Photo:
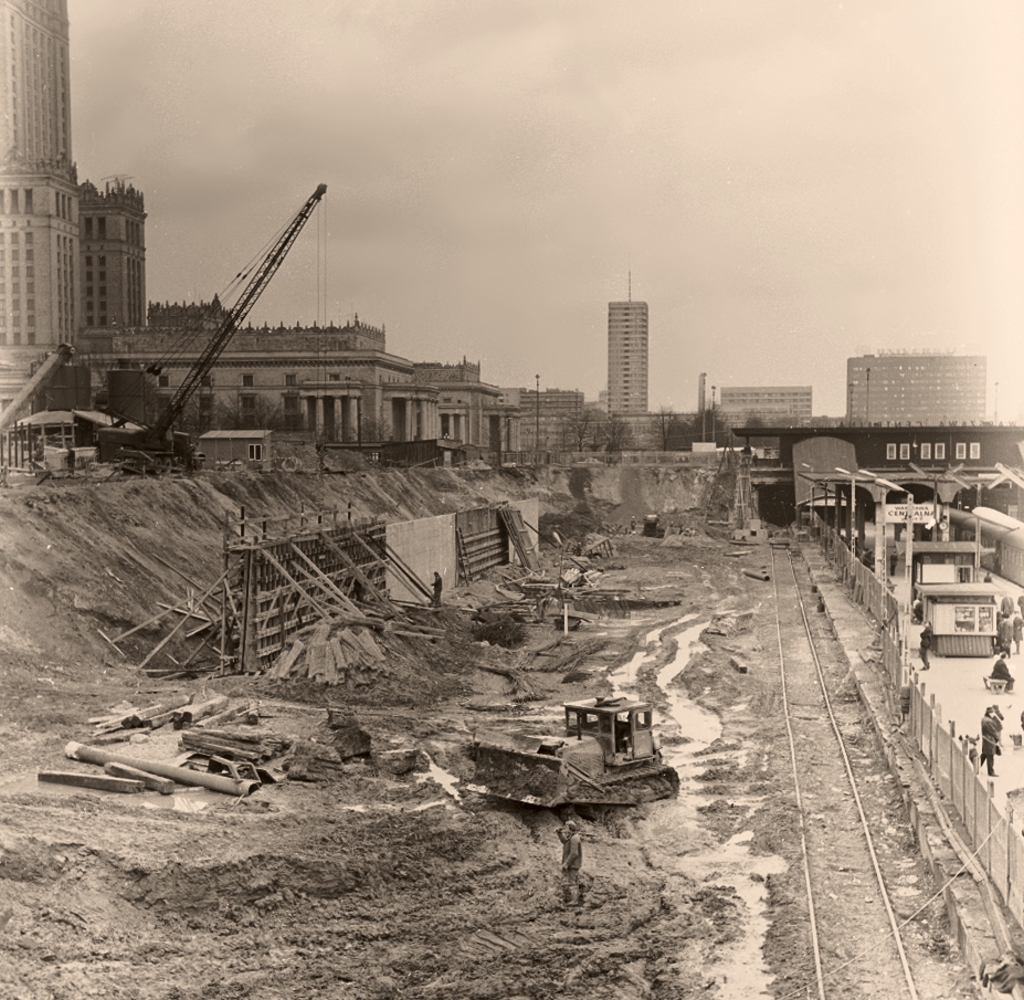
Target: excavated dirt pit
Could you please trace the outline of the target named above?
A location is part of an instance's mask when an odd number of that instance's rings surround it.
[[[35,769],[68,767],[62,749],[69,740],[88,742],[86,719],[125,699],[156,697],[176,685],[143,681],[95,638],[95,616],[109,568],[152,601],[158,592],[117,557],[116,535],[139,502],[120,491],[117,504],[86,497],[78,515],[91,515],[110,547],[99,557],[95,536],[76,543],[68,505],[19,512],[16,501],[0,501],[0,543],[6,563],[2,592],[14,587],[3,626],[0,678],[10,696],[0,710],[7,769],[0,783],[0,998],[71,1000],[90,996],[149,1000],[272,1000],[336,996],[360,1000],[454,998],[652,998],[784,996],[804,986],[809,971],[805,919],[790,873],[799,856],[785,760],[778,754],[779,720],[774,658],[761,649],[759,623],[767,585],[743,576],[726,543],[703,532],[692,538],[615,537],[618,551],[603,583],[636,596],[680,601],[679,606],[590,622],[569,641],[605,640],[570,684],[561,673],[534,667],[527,673],[538,700],[516,702],[504,677],[477,669],[479,664],[516,667],[523,653],[470,644],[440,656],[430,647],[392,663],[388,686],[348,701],[376,751],[416,751],[417,768],[397,775],[378,759],[346,762],[315,781],[284,780],[241,799],[205,792],[119,796],[34,784]],[[493,726],[536,733],[561,720],[561,702],[618,690],[653,700],[665,756],[681,773],[680,797],[630,809],[590,810],[583,814],[586,902],[578,908],[562,904],[557,829],[567,815],[495,800],[471,793],[473,733]],[[328,749],[333,744],[324,706],[339,694],[236,677],[214,685],[233,696],[259,699],[266,715],[258,728]],[[132,543],[172,544],[202,562],[219,521],[199,504],[190,516],[196,523],[172,542],[143,524],[129,530]],[[48,576],[45,556],[24,551],[26,532],[37,541],[61,536],[61,578]],[[446,604],[480,605],[496,600],[492,581],[446,593]],[[159,733],[130,752],[175,754],[174,736]],[[527,650],[548,644],[558,633],[551,624],[528,624]],[[541,498],[566,523],[579,498]],[[119,596],[117,622],[141,621],[140,607]],[[159,496],[142,484],[155,521],[167,517]],[[411,509],[416,492],[403,488],[393,503]],[[377,505],[389,479],[364,487]],[[472,490],[501,488],[481,475]],[[181,490],[207,495],[202,483]],[[265,503],[275,486],[261,483]]]

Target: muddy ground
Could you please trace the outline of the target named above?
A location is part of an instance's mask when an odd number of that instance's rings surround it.
[[[786,995],[802,990],[811,969],[796,863],[797,838],[763,583],[741,574],[758,556],[735,558],[721,528],[704,529],[696,478],[666,484],[652,502],[631,469],[617,504],[596,497],[584,469],[563,484],[527,473],[371,473],[354,469],[335,478],[201,475],[193,481],[47,485],[0,494],[0,739],[5,757],[0,793],[0,996],[30,999],[98,996],[162,1000],[306,998],[657,998]],[[152,556],[189,567],[198,581],[217,577],[222,514],[240,505],[272,515],[297,506],[354,502],[357,514],[414,517],[511,496],[541,495],[544,526],[570,536],[627,523],[657,503],[697,534],[661,540],[619,535],[601,584],[668,605],[586,623],[560,650],[586,652],[580,663],[525,656],[558,636],[554,622],[525,624],[525,647],[511,651],[473,641],[468,610],[495,601],[494,579],[446,593],[446,638],[395,645],[380,684],[354,693],[248,677],[153,682],[133,668],[161,633],[142,633],[123,661],[96,633],[142,622],[160,600],[181,599],[182,587]],[[260,701],[260,731],[286,737],[308,759],[333,753],[326,704],[343,702],[373,742],[373,757],[304,772],[317,780],[283,780],[241,800],[210,794],[120,796],[38,785],[36,769],[79,767],[62,756],[67,741],[89,742],[89,719],[120,703],[154,703],[166,692],[201,689]],[[664,750],[683,777],[680,799],[583,814],[587,895],[583,907],[565,907],[560,896],[557,827],[566,814],[495,801],[469,791],[473,734],[487,728],[542,732],[563,701],[618,691],[635,692],[656,702]],[[174,757],[179,734],[165,727],[130,747],[142,757]],[[534,698],[520,702],[506,679],[479,666],[524,667]],[[936,961],[950,961],[941,911],[934,906],[919,917],[936,939]],[[413,769],[401,774],[388,750],[409,750]],[[894,837],[906,827],[892,796]]]

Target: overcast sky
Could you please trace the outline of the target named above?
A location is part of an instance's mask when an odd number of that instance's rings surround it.
[[[629,5],[617,0],[350,0],[70,0],[74,154],[82,180],[125,175],[146,194],[148,295],[151,300],[210,299],[293,216],[321,181],[328,197],[253,312],[252,321],[385,323],[389,351],[416,361],[480,360],[484,382],[579,389],[594,398],[607,378],[607,302],[626,298],[630,268],[633,298],[650,304],[650,408],[694,409],[699,372],[715,385],[814,385],[814,413],[843,414],[847,357],[879,348],[948,349],[989,356],[989,410],[1004,420],[1024,417],[1024,9],[1018,1],[826,0],[667,0]]]

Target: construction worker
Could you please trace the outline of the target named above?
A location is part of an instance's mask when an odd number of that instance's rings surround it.
[[[922,630],[920,637],[919,651],[923,666],[919,669],[924,670],[930,669],[929,651],[931,650],[934,638],[931,624],[927,623]]]
[[[433,595],[431,603],[432,607],[441,607],[441,596],[443,584],[443,580],[439,573],[435,570],[433,580]]]
[[[563,847],[561,869],[562,873],[563,901],[566,905],[572,904],[574,894],[576,906],[582,905],[584,900],[584,889],[580,882],[580,872],[583,860],[582,841],[577,822],[570,819],[557,833]]]

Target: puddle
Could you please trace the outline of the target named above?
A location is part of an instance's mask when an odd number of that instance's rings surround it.
[[[460,783],[458,778],[435,763],[435,762],[428,754],[429,770],[426,774],[418,774],[416,778],[417,784],[432,779],[443,788],[447,795],[457,804],[461,804],[463,797],[462,793],[456,786]],[[438,804],[450,804],[445,800],[437,800],[418,807],[414,811],[420,811]]]
[[[656,727],[663,742],[685,736],[687,743],[662,747],[665,762],[675,767],[682,781],[679,798],[653,804],[648,833],[664,854],[666,869],[700,882],[714,880],[714,884],[732,887],[748,912],[740,939],[720,947],[706,973],[721,983],[727,983],[731,993],[745,997],[770,996],[771,975],[761,959],[751,963],[751,956],[761,956],[768,929],[766,877],[786,871],[786,862],[779,856],[750,856],[751,831],[739,832],[722,845],[705,845],[697,823],[697,809],[711,800],[694,789],[693,778],[704,770],[707,760],[696,755],[722,736],[721,718],[691,700],[684,689],[671,683],[694,658],[706,649],[698,637],[710,622],[701,621],[672,635],[673,630],[694,621],[699,616],[691,614],[646,635],[643,650],[610,676],[616,694],[633,695],[637,674],[644,663],[655,660],[663,641],[676,641],[676,655],[659,670],[655,681],[667,700],[667,710],[659,715]],[[742,805],[756,805],[758,800],[743,800]]]

